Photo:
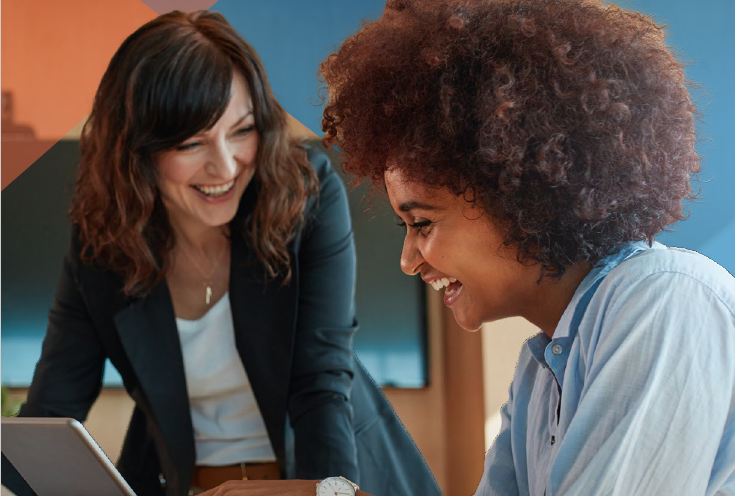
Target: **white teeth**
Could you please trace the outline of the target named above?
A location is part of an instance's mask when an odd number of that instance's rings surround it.
[[[440,278],[442,279],[437,279],[430,282],[431,286],[436,290],[438,291],[445,287],[449,286],[452,283],[457,282],[457,278]]]
[[[212,186],[200,185],[195,186],[198,190],[207,195],[216,196],[222,195],[230,190],[234,185],[235,182],[234,179],[229,182],[223,185],[216,186]]]

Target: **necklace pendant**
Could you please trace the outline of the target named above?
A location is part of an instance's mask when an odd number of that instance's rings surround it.
[[[212,293],[212,289],[211,286],[207,285],[206,287],[205,294],[205,301],[207,305],[209,305],[211,300]]]

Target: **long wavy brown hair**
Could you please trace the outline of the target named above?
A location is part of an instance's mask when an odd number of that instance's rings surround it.
[[[307,198],[318,191],[317,179],[304,151],[288,134],[286,114],[273,96],[263,66],[253,48],[240,37],[220,13],[206,11],[190,13],[173,12],[160,16],[141,27],[125,40],[111,60],[95,96],[93,108],[80,138],[81,160],[70,217],[79,230],[83,261],[120,273],[124,279],[124,293],[142,297],[164,278],[171,264],[170,256],[175,240],[157,185],[156,154],[174,147],[193,135],[214,125],[224,112],[229,101],[233,71],[239,71],[245,77],[254,107],[255,125],[260,137],[255,176],[248,188],[257,189],[257,199],[249,212],[238,212],[230,227],[232,235],[243,235],[264,268],[266,279],[281,276],[286,284],[291,278],[288,245],[303,214]]]

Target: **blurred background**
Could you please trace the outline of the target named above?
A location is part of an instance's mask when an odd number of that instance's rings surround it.
[[[194,2],[123,0],[100,2],[93,0],[5,0],[2,5],[2,219],[0,378],[3,385],[3,414],[9,413],[23,399],[40,351],[48,311],[69,239],[68,209],[78,160],[78,136],[104,68],[124,37],[171,5],[190,11]],[[480,478],[484,453],[498,432],[500,406],[504,403],[521,344],[537,331],[521,319],[510,319],[486,325],[481,333],[467,333],[457,327],[435,291],[401,273],[397,262],[404,233],[383,201],[367,212],[362,188],[349,193],[358,253],[358,317],[361,323],[355,346],[357,354],[380,385],[428,461],[446,495],[472,494]],[[668,25],[669,41],[690,63],[687,75],[702,86],[696,96],[703,114],[700,151],[703,157],[701,201],[691,206],[691,217],[658,238],[662,243],[700,251],[735,274],[735,195],[729,194],[735,178],[729,146],[735,142],[735,96],[731,89],[735,74],[732,52],[735,36],[727,24],[735,17],[735,1],[713,0],[696,3],[686,0],[628,0],[615,2],[625,8],[641,10]],[[307,139],[318,139],[321,123],[316,72],[318,64],[360,25],[360,20],[380,17],[384,1],[334,2],[323,0],[272,0],[268,2],[217,1],[210,8],[221,12],[261,56],[277,98],[291,116],[292,134]],[[105,373],[105,387],[86,425],[113,461],[117,458],[132,406],[111,366]],[[339,152],[330,151],[334,168],[339,169]]]

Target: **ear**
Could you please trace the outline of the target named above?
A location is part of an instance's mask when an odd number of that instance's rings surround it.
[[[462,211],[464,217],[470,220],[477,220],[485,215],[485,210],[476,200],[477,196],[476,191],[474,186],[466,186],[461,196],[465,202]]]

